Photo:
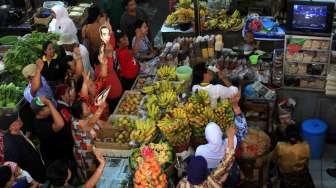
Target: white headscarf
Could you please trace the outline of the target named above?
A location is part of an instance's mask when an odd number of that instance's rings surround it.
[[[223,140],[222,138],[223,134],[220,127],[215,123],[211,122],[206,126],[205,131],[205,135],[206,139],[208,142],[208,144],[198,146],[196,150],[195,155],[197,156],[201,156],[205,158],[208,164],[208,168],[216,168],[220,162],[223,158],[224,157],[227,145],[227,139]],[[236,146],[237,141],[235,136],[234,142]]]
[[[77,29],[71,18],[69,17],[67,9],[64,6],[60,5],[54,5],[51,10],[55,13],[56,17],[51,21],[49,25],[48,32],[65,33],[72,35],[72,36],[78,43],[77,33]]]

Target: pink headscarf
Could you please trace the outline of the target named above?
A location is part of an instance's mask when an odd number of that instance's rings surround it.
[[[8,161],[4,163],[4,166],[6,166],[10,167],[13,174],[15,173],[18,166],[17,163],[9,161]]]

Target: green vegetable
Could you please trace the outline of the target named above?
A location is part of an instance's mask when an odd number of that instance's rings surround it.
[[[0,40],[0,44],[3,45],[14,45],[18,40],[18,36],[3,36],[5,37],[1,37]]]
[[[16,105],[22,97],[23,95],[23,88],[16,86],[12,83],[8,84],[1,84],[0,87],[0,108],[15,108],[16,106]]]
[[[56,42],[58,39],[58,35],[53,33],[49,33],[33,32],[27,37],[23,39],[17,41],[14,46],[7,51],[4,56],[4,61],[6,70],[12,75],[15,75],[14,80],[16,84],[19,84],[25,80],[21,72],[24,67],[25,66],[32,63],[35,63],[36,60],[42,56],[42,44],[47,41],[51,41]]]

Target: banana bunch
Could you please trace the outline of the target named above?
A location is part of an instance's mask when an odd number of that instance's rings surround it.
[[[177,96],[175,92],[171,91],[167,91],[169,92],[164,92],[159,95],[158,100],[158,105],[163,108],[167,108],[168,106],[172,104],[177,100]]]
[[[149,105],[156,104],[158,100],[158,99],[157,95],[153,94],[151,95],[149,95],[145,101],[145,105],[144,103],[145,107],[145,109],[147,109],[146,106],[151,106]]]
[[[154,104],[148,104],[148,102],[145,106],[145,107],[147,110],[147,114],[149,118],[155,120],[159,118],[160,116],[160,110],[158,106]]]
[[[146,94],[151,94],[155,92],[157,88],[156,89],[155,85],[149,85],[151,86],[147,86],[143,87],[142,92]]]
[[[224,132],[228,127],[233,126],[234,126],[234,113],[232,109],[232,106],[229,100],[223,100],[225,101],[220,101],[217,103],[217,107],[214,110],[214,122],[216,122],[221,128]]]
[[[167,116],[158,122],[158,126],[161,131],[170,144],[175,147],[180,146],[184,144],[189,143],[191,135],[191,129],[188,124],[188,122],[182,119],[168,116]],[[178,112],[176,111],[176,113],[180,113]]]
[[[172,14],[177,17],[177,23],[185,23],[190,22],[192,21],[194,17],[194,13],[192,9],[190,8],[186,8],[180,7],[182,8],[179,8]]]
[[[157,75],[159,80],[176,80],[176,68],[171,66],[163,65],[165,66],[160,67],[157,71]]]
[[[240,12],[237,10],[235,10],[233,14],[232,13],[231,18],[240,18]]]
[[[187,120],[187,114],[185,110],[181,108],[172,108],[174,109],[170,109],[169,108],[168,113],[172,114],[170,115],[174,117],[173,118],[181,119],[183,120]]]
[[[159,86],[158,86],[160,91],[162,92],[173,91],[173,86],[172,82],[171,82],[167,80],[163,80],[159,82],[155,82],[159,84]]]
[[[131,140],[132,140],[143,143],[147,143],[152,140],[152,139],[156,134],[156,125],[155,121],[150,119],[142,120],[139,119],[135,121],[135,129],[131,132],[130,136]]]
[[[172,26],[175,22],[176,24],[177,19],[175,15],[173,14],[169,14],[171,15],[168,15],[166,20],[165,23],[167,26]]]
[[[189,98],[189,102],[193,103],[194,104],[200,104],[206,106],[210,105],[210,98],[207,91],[203,90],[198,90],[194,92],[193,93]]]

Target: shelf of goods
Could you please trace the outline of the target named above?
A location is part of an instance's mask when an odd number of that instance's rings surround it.
[[[326,81],[327,75],[327,71],[330,63],[331,47],[332,41],[332,37],[301,36],[295,35],[286,35],[285,39],[285,43],[283,65],[283,87],[302,90],[323,91],[325,90]]]

